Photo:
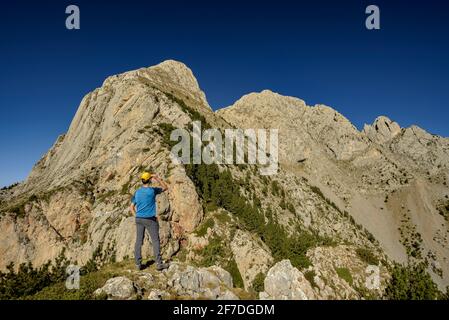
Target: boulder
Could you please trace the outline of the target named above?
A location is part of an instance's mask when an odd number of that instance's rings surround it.
[[[107,294],[109,299],[113,299],[126,300],[133,298],[136,292],[136,289],[132,281],[126,277],[122,276],[109,279],[103,287],[98,289],[94,293],[94,295]]]
[[[187,296],[192,298],[221,299],[238,299],[238,297],[230,291],[233,285],[232,278],[229,272],[217,266],[213,266],[206,268],[197,268],[190,266],[183,266],[175,263],[170,266],[167,272],[169,278],[168,282],[173,291],[178,295],[183,296]]]
[[[282,260],[276,264],[269,270],[264,282],[264,288],[266,290],[258,295],[261,300],[310,300],[317,299],[311,285],[305,277],[303,273],[293,266],[289,260]]]

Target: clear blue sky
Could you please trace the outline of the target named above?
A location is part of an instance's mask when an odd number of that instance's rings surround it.
[[[416,124],[433,133],[449,137],[449,1],[357,1],[353,0],[277,1],[139,1],[17,1],[0,3],[0,152],[0,186],[26,178],[33,165],[51,146],[59,134],[66,132],[83,96],[100,85],[107,76],[173,59],[182,61],[192,68],[213,109],[229,105],[244,94],[269,88],[277,92],[302,98],[310,105],[321,103],[334,107],[360,128],[379,115],[386,115],[404,126]],[[76,3],[81,9],[81,31],[65,30],[65,7]],[[381,31],[365,30],[365,7],[376,3],[381,9]]]

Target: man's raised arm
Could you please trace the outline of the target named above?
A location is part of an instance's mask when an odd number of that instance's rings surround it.
[[[169,189],[167,184],[161,179],[156,175],[153,176],[153,177],[156,182],[162,187],[162,191],[164,192],[168,190]]]

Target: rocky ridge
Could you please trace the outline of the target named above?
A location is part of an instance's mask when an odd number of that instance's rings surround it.
[[[100,263],[126,260],[133,255],[134,223],[128,209],[130,195],[139,185],[138,174],[144,169],[154,171],[167,180],[171,191],[157,198],[164,258],[183,261],[189,265],[183,272],[177,263],[171,269],[179,280],[168,277],[147,287],[152,298],[171,297],[161,283],[171,283],[174,294],[200,298],[235,298],[232,287],[239,286],[251,293],[261,290],[260,299],[364,299],[367,262],[360,258],[359,249],[369,250],[380,263],[382,285],[370,293],[380,296],[389,277],[388,266],[394,261],[427,261],[429,272],[442,289],[448,284],[448,213],[449,139],[432,135],[417,127],[403,128],[386,117],[380,117],[359,132],[343,115],[324,105],[309,106],[302,100],[277,94],[268,90],[244,96],[232,106],[213,112],[190,69],[177,61],[166,61],[156,66],[108,77],[101,86],[85,96],[67,133],[60,136],[52,147],[35,166],[26,181],[0,193],[0,268],[29,261],[38,266],[56,257],[63,249],[69,258],[83,265],[94,257]],[[281,226],[288,236],[296,236],[299,230],[315,235],[318,244],[308,246],[303,268],[295,268],[289,260],[282,259],[259,231],[251,231],[230,208],[209,208],[206,196],[185,166],[173,164],[170,158],[169,131],[173,128],[188,128],[193,119],[211,127],[279,128],[279,153],[281,167],[277,175],[265,177],[249,166],[221,166],[218,172],[228,170],[232,179],[240,185],[240,195],[263,215],[262,224],[272,221]],[[134,280],[121,278],[109,281],[101,290],[111,298],[127,298],[136,284]],[[211,278],[218,267],[230,271],[232,280]],[[204,292],[203,276],[216,284],[221,290]],[[144,255],[152,255],[147,238]],[[210,257],[209,252],[217,252],[218,259]],[[192,267],[201,263],[205,267]]]

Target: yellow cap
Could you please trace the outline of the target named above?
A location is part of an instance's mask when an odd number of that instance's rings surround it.
[[[149,180],[152,176],[149,172],[145,172],[141,175],[141,179],[144,180]]]

